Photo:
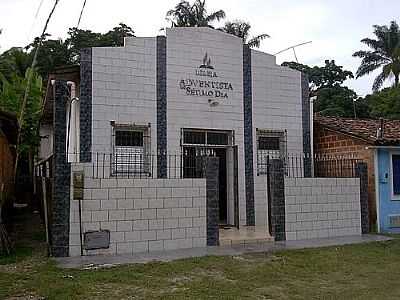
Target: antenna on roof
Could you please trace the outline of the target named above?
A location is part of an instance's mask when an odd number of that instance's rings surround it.
[[[275,56],[291,49],[293,50],[293,53],[295,57],[297,64],[298,62],[298,60],[297,55],[295,49],[297,47],[298,47],[308,44],[312,43],[312,41],[307,41],[309,42],[305,42],[298,44],[292,46],[284,49],[274,54]]]

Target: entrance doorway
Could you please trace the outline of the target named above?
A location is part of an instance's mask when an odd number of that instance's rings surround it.
[[[225,225],[228,224],[228,213],[227,208],[228,210],[227,199],[227,166],[226,149],[224,148],[216,148],[215,151],[215,156],[219,158],[219,221],[221,225]]]
[[[234,136],[232,131],[203,130],[197,129],[183,129],[182,134],[183,166],[183,177],[188,177],[195,178],[198,174],[194,171],[197,169],[199,160],[197,158],[203,156],[213,156],[219,158],[219,174],[218,178],[219,190],[218,194],[219,214],[219,223],[224,226],[229,225],[238,226],[237,215],[238,217],[237,192],[237,184],[235,175],[237,163],[237,151],[235,151],[234,140]]]

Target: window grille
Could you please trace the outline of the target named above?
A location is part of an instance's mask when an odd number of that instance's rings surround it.
[[[287,146],[286,137],[286,131],[266,130],[257,130],[257,174],[266,174],[267,172],[268,157],[271,159],[285,157],[286,153]]]
[[[232,145],[232,133],[227,131],[207,130],[192,130],[184,129],[182,134],[183,138],[182,142],[184,146],[185,145],[213,146],[225,146]]]
[[[150,148],[149,127],[140,126],[114,125],[113,130],[114,131],[113,138],[113,150],[112,173],[116,175],[121,175],[125,174],[129,176],[139,175],[142,176],[151,171],[149,158]]]

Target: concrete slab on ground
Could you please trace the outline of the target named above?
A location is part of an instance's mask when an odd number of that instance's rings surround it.
[[[138,264],[156,261],[165,262],[181,259],[197,257],[212,256],[234,256],[249,253],[272,252],[295,249],[315,248],[365,243],[372,242],[376,242],[392,240],[392,238],[379,235],[367,234],[360,236],[352,236],[329,238],[313,239],[297,241],[271,242],[264,242],[237,244],[211,247],[184,249],[177,250],[146,253],[141,253],[129,255],[101,256],[89,256],[77,257],[55,258],[58,265],[63,268],[71,268],[88,269],[108,267],[125,264]]]

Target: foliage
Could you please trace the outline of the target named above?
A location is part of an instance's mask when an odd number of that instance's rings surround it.
[[[398,24],[394,21],[392,21],[389,27],[385,25],[384,26],[374,25],[374,34],[377,39],[365,38],[360,41],[373,50],[371,51],[366,51],[362,50],[354,53],[352,56],[362,58],[362,60],[356,74],[357,78],[368,74],[380,68],[381,72],[376,78],[373,84],[373,90],[376,91],[381,88],[385,80],[394,77],[394,86],[399,87],[400,69],[400,29]]]
[[[124,41],[124,37],[134,36],[134,32],[132,28],[122,23],[121,24],[104,34],[75,28],[70,28],[67,39],[66,40],[58,39],[49,39],[49,35],[44,36],[47,38],[43,41],[38,53],[36,69],[43,78],[47,78],[48,73],[58,67],[68,65],[79,64],[79,55],[82,48],[92,47],[113,46],[123,46]],[[10,81],[12,76],[15,72],[18,76],[23,77],[27,69],[31,66],[34,52],[39,42],[38,36],[33,42],[24,48],[12,48],[0,55],[0,73],[4,75]]]
[[[24,77],[27,69],[30,67],[32,60],[31,56],[23,48],[17,47],[13,47],[6,51],[0,55],[0,74],[3,74],[7,80],[11,80],[11,77],[15,74],[20,77]]]
[[[257,48],[261,45],[260,44],[263,39],[271,37],[267,34],[261,34],[250,38],[250,33],[251,25],[247,22],[236,20],[237,21],[230,22],[226,22],[224,26],[224,27],[218,29],[220,30],[227,33],[232,34],[238,37],[242,38],[244,43],[253,48]]]
[[[336,85],[335,86],[322,88],[318,91],[318,95],[314,107],[314,111],[326,116],[346,117],[355,118],[353,117],[362,118],[369,118],[369,108],[364,98],[357,99],[357,96],[355,92],[347,87]]]
[[[43,41],[38,53],[36,66],[37,70],[41,76],[47,76],[50,71],[59,66],[72,64],[70,51],[67,44],[60,39],[55,40],[47,39]],[[26,47],[29,56],[33,58],[34,51],[39,43],[39,38],[35,38],[34,42]]]
[[[171,27],[208,27],[213,28],[211,23],[225,18],[225,13],[222,9],[208,14],[206,7],[205,0],[195,0],[192,5],[187,1],[182,1],[177,4],[174,9],[169,10],[166,15],[168,21],[171,22]]]
[[[70,28],[68,33],[68,37],[64,43],[68,47],[69,55],[69,63],[74,64],[79,63],[79,55],[81,49],[91,47],[120,46],[124,46],[124,37],[130,37],[135,36],[133,29],[123,23],[121,23],[116,27],[104,34],[93,32],[90,30],[85,30],[74,28]]]
[[[19,149],[19,153],[26,153],[35,151],[40,142],[37,130],[41,112],[42,84],[42,78],[37,72],[33,71],[31,87],[28,97],[26,112],[24,115],[24,120],[21,132],[21,143]],[[4,76],[0,74],[0,79],[1,83],[0,90],[0,109],[16,113],[18,118],[20,113],[24,94],[29,74],[32,70],[28,68],[23,78],[15,73],[11,75],[11,79],[7,80]]]
[[[284,62],[282,65],[302,72],[307,75],[310,85],[310,92],[312,95],[317,94],[318,91],[323,88],[331,88],[336,86],[341,85],[348,79],[354,78],[353,73],[347,70],[343,70],[343,66],[337,66],[334,60],[325,60],[325,65],[322,67],[316,66],[312,67],[294,62]]]
[[[372,94],[365,97],[365,101],[367,102],[370,109],[371,116],[376,118],[381,117],[392,119],[400,119],[400,87],[395,87],[391,88],[387,88],[380,91]]]
[[[335,60],[325,60],[325,65],[322,67],[316,66],[312,67],[294,62],[284,62],[281,66],[286,66],[302,72],[307,75],[309,82],[310,96],[317,96],[314,107],[314,111],[328,116],[351,117],[369,117],[369,110],[367,105],[363,99],[357,99],[357,96],[355,92],[347,87],[341,85],[348,79],[353,78],[352,72],[343,69],[343,67],[336,65]]]

